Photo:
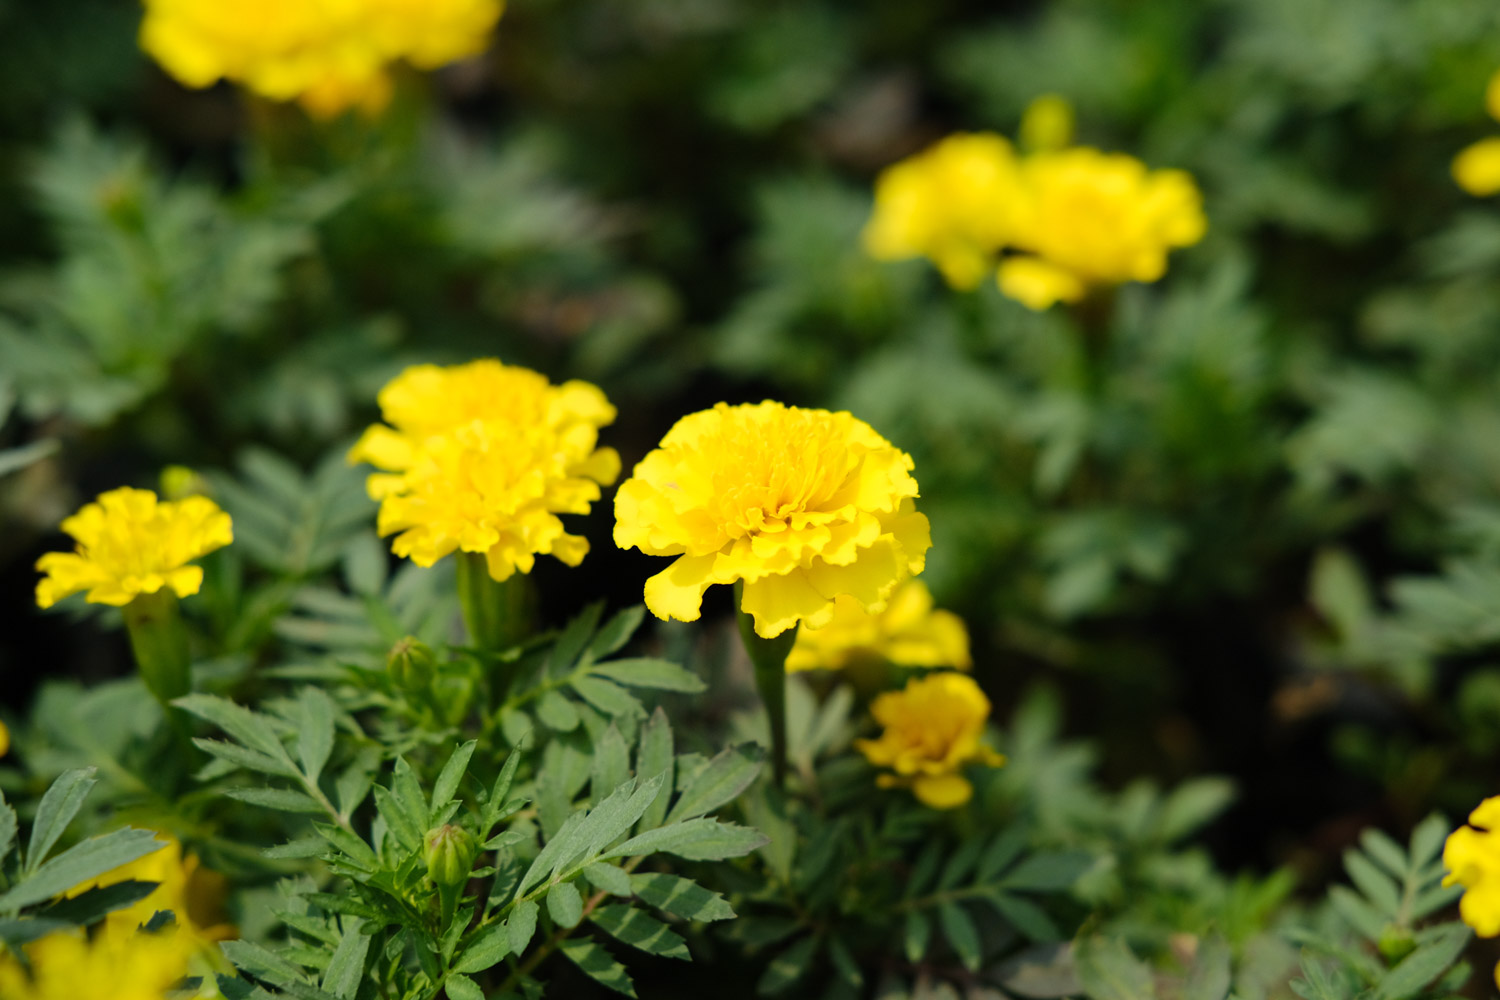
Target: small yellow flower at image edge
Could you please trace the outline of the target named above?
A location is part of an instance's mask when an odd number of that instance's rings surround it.
[[[743,584],[740,612],[753,618],[754,635],[769,640],[800,624],[815,629],[831,623],[841,594],[871,613],[883,610],[894,587],[906,576],[921,572],[930,543],[928,520],[914,508],[918,491],[911,458],[850,413],[800,408],[769,401],[735,406],[724,404],[683,417],[637,465],[615,496],[615,543],[653,555],[676,557],[672,565],[646,581],[645,604],[658,618],[694,621],[700,617],[703,594],[712,584]]]
[[[793,672],[818,669],[837,670],[864,660],[884,661],[901,667],[970,669],[969,635],[962,619],[950,612],[934,608],[931,593],[920,578],[909,578],[895,587],[883,611],[873,614],[845,594],[836,599],[833,620],[819,629],[801,629],[786,662],[786,669]]]
[[[1460,917],[1478,936],[1488,938],[1500,935],[1500,795],[1486,799],[1469,814],[1467,826],[1458,827],[1445,841],[1442,860],[1448,872],[1443,881],[1444,886],[1463,885],[1464,891],[1459,903]],[[1500,965],[1494,974],[1500,987]]]
[[[104,493],[61,523],[61,530],[76,539],[76,551],[47,553],[35,565],[45,576],[36,586],[37,605],[45,609],[71,594],[83,591],[88,602],[117,606],[127,605],[136,598],[166,589],[182,598],[199,592],[204,571],[190,562],[233,542],[231,518],[206,496],[192,496],[162,503],[152,491],[125,487]]]
[[[426,568],[455,551],[483,555],[490,577],[499,582],[532,569],[536,555],[550,554],[570,566],[578,565],[589,550],[587,539],[567,533],[559,514],[586,514],[620,472],[619,455],[611,448],[597,448],[598,429],[614,421],[616,411],[597,387],[578,380],[554,386],[538,372],[488,359],[455,366],[418,365],[405,370],[382,389],[377,400],[387,423],[372,425],[348,453],[350,463],[367,462],[380,470],[367,479],[368,494],[381,504],[376,527],[382,536],[395,535],[392,551]]]
[[[111,1000],[163,1000],[180,995],[174,989],[189,973],[194,953],[181,939],[169,933],[149,933],[133,930],[128,933],[99,932],[90,939],[81,929],[58,930],[23,946],[27,964],[11,953],[0,954],[0,996],[7,1000],[87,1000],[106,996]]]
[[[981,742],[990,712],[990,702],[974,680],[967,675],[946,671],[911,680],[902,690],[883,693],[871,704],[871,715],[885,728],[879,738],[857,740],[855,745],[873,766],[890,769],[895,773],[879,775],[876,783],[885,788],[907,787],[924,804],[935,809],[954,809],[967,803],[973,796],[973,785],[961,772],[967,765],[1002,766],[1006,758]]]
[[[1453,161],[1451,169],[1455,181],[1465,192],[1478,197],[1487,197],[1500,193],[1500,137],[1487,137],[1472,144],[1461,151]],[[1500,71],[1496,71],[1490,78],[1486,91],[1486,108],[1492,118],[1500,120]]]

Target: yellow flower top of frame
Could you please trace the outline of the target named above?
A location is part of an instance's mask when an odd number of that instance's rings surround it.
[[[987,274],[995,274],[1002,292],[1036,310],[1082,298],[1091,288],[1130,281],[1155,282],[1165,273],[1168,251],[1198,242],[1207,230],[1200,195],[1190,175],[1178,170],[1149,170],[1136,158],[1070,145],[1072,109],[1055,94],[1035,100],[1021,126],[1025,153],[1017,154],[1003,137],[988,133],[954,135],[884,170],[876,182],[874,210],[864,232],[865,249],[878,259],[929,258],[953,288],[973,290]]]
[[[148,0],[140,34],[141,47],[186,86],[203,88],[225,78],[273,100],[300,100],[315,116],[330,117],[355,106],[373,114],[383,108],[391,95],[390,66],[400,59],[426,70],[481,52],[503,10],[503,0]]]
[[[1452,163],[1452,174],[1459,186],[1472,195],[1484,197],[1500,193],[1500,137],[1488,137],[1472,144],[1460,152]],[[1490,78],[1486,92],[1486,107],[1491,117],[1500,120],[1500,70]]]
[[[971,677],[955,672],[942,672],[911,680],[903,690],[881,694],[871,705],[871,714],[885,729],[879,738],[857,740],[855,745],[874,766],[893,769],[894,774],[882,774],[877,780],[881,787],[909,787],[920,801],[934,809],[956,808],[970,801],[974,787],[961,771],[970,764],[999,767],[1006,759],[981,742],[991,703]]]
[[[994,255],[1010,240],[1013,230],[1012,217],[1019,180],[1017,159],[1008,140],[992,133],[958,133],[883,171],[876,183],[874,211],[862,235],[867,251],[876,259],[893,260],[924,256],[933,261],[953,288],[974,289],[992,269]]]
[[[112,1000],[165,1000],[178,994],[172,989],[188,974],[192,951],[174,934],[100,932],[91,939],[78,930],[59,930],[23,946],[31,972],[12,954],[0,954],[0,996],[8,1000],[71,1000],[106,995]]]
[[[204,571],[190,562],[232,542],[231,518],[210,499],[199,495],[162,503],[152,491],[126,487],[106,492],[62,522],[61,529],[78,542],[74,553],[50,552],[39,559],[35,567],[45,575],[36,588],[36,600],[43,609],[76,592],[85,591],[88,602],[124,606],[138,596],[169,588],[182,598],[198,592]]]
[[[1500,936],[1500,795],[1485,799],[1468,817],[1469,825],[1457,829],[1447,838],[1443,853],[1443,862],[1448,871],[1443,883],[1446,887],[1460,883],[1465,889],[1459,905],[1460,917],[1482,937]]]
[[[555,386],[537,372],[487,359],[449,367],[411,366],[382,389],[378,401],[387,424],[372,425],[349,452],[350,462],[367,462],[384,471],[369,476],[368,494],[381,503],[377,526],[382,536],[396,534],[392,551],[425,567],[455,551],[484,553],[492,579],[505,580],[516,571],[529,572],[537,554],[548,554],[576,566],[589,551],[586,539],[567,534],[558,514],[583,514],[619,474],[620,460],[613,448],[597,448],[598,428],[613,422],[616,412],[598,387],[578,380]]]
[[[158,911],[172,911],[175,920],[159,934],[177,937],[187,952],[213,952],[213,943],[236,937],[236,928],[220,920],[227,884],[221,874],[202,868],[196,855],[184,854],[181,843],[169,834],[157,831],[157,838],[166,844],[160,849],[67,890],[66,897],[72,898],[94,888],[101,888],[132,880],[157,883],[156,889],[135,903],[106,915],[103,925],[104,933],[128,935],[148,923]]]
[[[743,582],[742,611],[753,616],[756,634],[771,638],[801,622],[814,629],[832,621],[840,594],[871,611],[882,611],[893,588],[904,576],[922,571],[930,541],[927,519],[914,508],[918,490],[911,458],[849,413],[791,407],[770,401],[737,406],[723,404],[683,417],[636,467],[616,495],[614,540],[622,548],[637,547],[646,554],[679,558],[645,584],[646,606],[659,618],[692,621],[699,618],[703,593],[710,585]]]
[[[895,588],[884,611],[872,614],[850,596],[838,596],[832,621],[820,628],[800,630],[786,662],[786,670],[839,669],[863,659],[883,660],[904,667],[953,667],[967,670],[971,665],[968,634],[963,620],[951,612],[934,609],[931,593],[921,579],[909,578]]]

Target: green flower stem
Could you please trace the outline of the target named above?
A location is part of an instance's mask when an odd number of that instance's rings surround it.
[[[171,717],[175,710],[171,708],[171,701],[191,691],[191,665],[187,634],[179,612],[178,599],[172,592],[164,589],[152,594],[139,595],[122,608],[135,660],[143,682]]]
[[[786,712],[786,660],[795,642],[799,625],[795,625],[773,638],[764,638],[755,633],[753,617],[739,609],[737,613],[741,637],[754,669],[755,682],[768,714],[771,732],[773,773],[778,787],[784,784],[788,763]],[[735,582],[735,600],[737,609],[742,606],[742,583]]]
[[[497,582],[489,574],[485,555],[481,553],[459,552],[457,556],[457,583],[463,616],[472,644],[485,652],[496,653],[515,647],[531,633],[535,609],[535,597],[529,580],[524,574],[516,573],[504,582]]]

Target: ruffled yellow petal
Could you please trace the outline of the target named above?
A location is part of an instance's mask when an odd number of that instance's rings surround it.
[[[935,776],[924,776],[914,779],[912,783],[912,792],[922,803],[933,809],[950,809],[960,807],[971,800],[973,793],[972,783],[960,774],[944,774]]]
[[[980,742],[990,709],[988,699],[969,676],[945,671],[910,681],[902,691],[882,694],[871,704],[871,714],[885,728],[877,740],[857,740],[855,746],[874,765],[895,771],[882,785],[908,785],[921,801],[935,808],[951,808],[967,802],[973,790],[961,772],[967,765],[1002,766],[1005,758]]]

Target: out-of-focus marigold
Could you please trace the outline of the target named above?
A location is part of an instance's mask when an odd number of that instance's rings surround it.
[[[645,584],[645,603],[657,617],[693,621],[700,616],[702,596],[709,585],[743,582],[742,610],[753,617],[756,634],[770,639],[799,623],[817,629],[832,621],[840,594],[873,613],[883,609],[893,588],[903,577],[922,570],[930,543],[928,520],[914,509],[918,490],[911,458],[849,413],[797,408],[770,401],[736,407],[725,404],[683,417],[639,464],[617,492],[615,542],[623,548],[636,547],[647,554],[680,558]]]
[[[77,541],[75,553],[48,553],[39,559],[35,567],[46,575],[36,587],[36,600],[43,609],[78,591],[85,591],[88,602],[124,606],[138,596],[169,588],[182,598],[198,592],[204,571],[189,562],[232,542],[231,517],[205,496],[193,496],[161,503],[153,491],[125,487],[106,492],[62,522],[61,529]]]
[[[240,83],[256,93],[275,100],[299,99],[312,114],[327,118],[354,107],[376,113],[388,103],[392,88],[389,67],[402,59],[421,69],[430,69],[481,52],[503,9],[503,0],[148,0],[140,37],[142,47],[178,80],[191,87],[208,87],[222,78]]]
[[[72,898],[94,888],[101,888],[132,880],[157,883],[156,889],[133,904],[111,912],[104,918],[104,932],[125,935],[148,923],[158,911],[171,911],[174,918],[173,923],[158,933],[174,936],[188,952],[217,953],[212,943],[236,937],[236,929],[221,918],[227,886],[223,875],[201,867],[197,855],[185,854],[179,841],[169,834],[158,831],[157,836],[166,846],[68,890],[65,897]]]
[[[925,256],[934,262],[952,287],[975,289],[992,267],[994,257],[1013,234],[1012,218],[1018,181],[1017,159],[1008,140],[991,133],[958,133],[883,171],[876,183],[874,212],[862,235],[868,252],[877,259],[894,260]]]
[[[911,578],[896,586],[883,612],[872,613],[848,596],[837,597],[833,620],[821,628],[800,630],[786,662],[786,670],[839,669],[864,659],[881,660],[903,667],[971,667],[968,635],[963,620],[951,612],[934,609],[931,593],[921,579]]]
[[[23,946],[30,972],[13,953],[0,954],[0,996],[8,1000],[75,1000],[106,995],[112,1000],[163,1000],[178,995],[173,989],[188,975],[192,953],[177,936],[166,933],[124,933],[100,932],[91,939],[78,930],[59,930]]]
[[[1472,195],[1484,197],[1500,193],[1500,137],[1489,137],[1472,144],[1461,151],[1452,163],[1452,173],[1459,186]],[[1500,120],[1500,70],[1490,78],[1486,93],[1486,106],[1491,117]]]
[[[882,774],[877,780],[880,787],[909,787],[920,801],[935,809],[955,808],[968,802],[974,793],[972,783],[961,773],[963,768],[974,763],[997,768],[1006,759],[981,742],[991,703],[970,676],[952,672],[942,672],[911,680],[902,691],[883,693],[870,706],[874,719],[886,728],[879,738],[857,740],[855,745],[873,765],[892,769],[895,774]]]
[[[1207,230],[1199,193],[1190,175],[1178,170],[1150,170],[1133,157],[1069,145],[1072,109],[1055,94],[1034,101],[1021,127],[1027,151],[1018,157],[1003,138],[989,134],[958,134],[885,170],[877,181],[874,211],[863,236],[867,250],[881,260],[925,256],[935,263],[953,288],[972,289],[993,270],[1003,293],[1037,310],[1082,298],[1092,287],[1132,281],[1155,282],[1165,273],[1168,251],[1198,242]]]
[[[1443,885],[1461,884],[1465,890],[1459,904],[1460,916],[1480,937],[1493,937],[1500,934],[1500,795],[1484,800],[1468,817],[1469,826],[1460,827],[1447,837],[1443,853],[1443,863],[1448,870]]]
[[[578,565],[589,550],[585,538],[567,534],[558,514],[584,514],[619,473],[620,461],[613,448],[596,448],[598,428],[613,422],[616,412],[598,387],[576,380],[555,387],[537,372],[487,359],[450,367],[422,365],[409,368],[389,383],[378,397],[387,424],[372,425],[348,454],[350,462],[367,462],[384,471],[368,477],[368,494],[381,502],[377,528],[382,535],[396,534],[392,551],[425,567],[455,551],[484,553],[491,577],[502,582],[516,571],[529,572],[537,554],[551,554],[569,565]]]

